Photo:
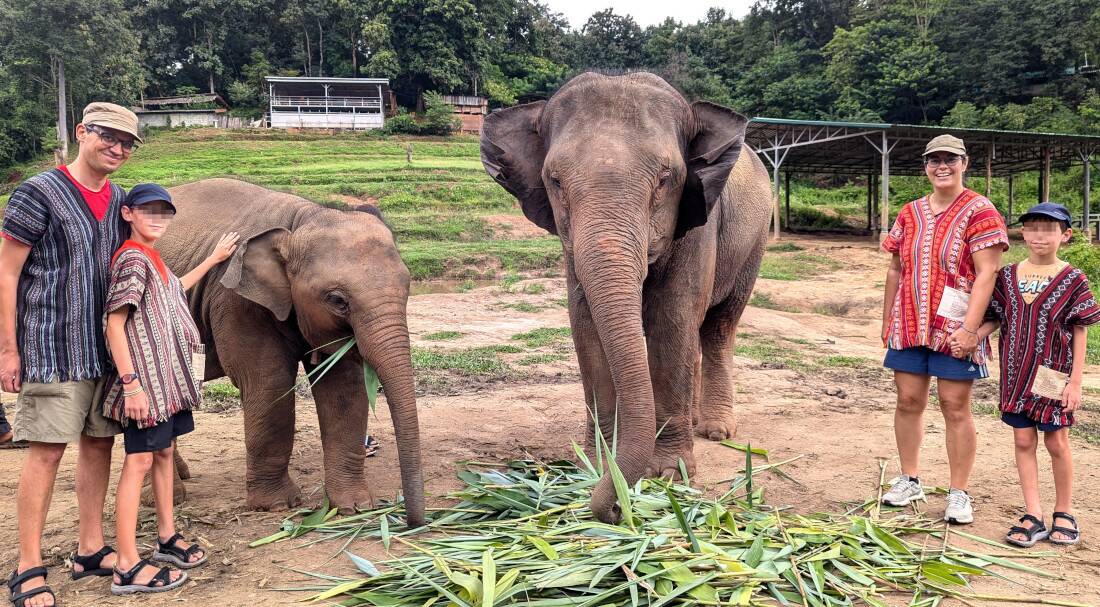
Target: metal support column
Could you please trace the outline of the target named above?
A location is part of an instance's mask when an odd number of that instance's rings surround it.
[[[1082,231],[1086,241],[1091,242],[1090,208],[1091,178],[1091,150],[1081,153],[1083,164],[1083,192]]]
[[[1050,183],[1051,161],[1051,152],[1049,148],[1044,148],[1043,153],[1043,162],[1042,169],[1040,173],[1040,191],[1039,202],[1050,201]]]
[[[780,194],[779,190],[780,186],[780,164],[773,164],[773,239],[779,240],[780,232]]]
[[[886,131],[882,131],[882,159],[881,168],[882,172],[881,183],[881,192],[882,190],[880,213],[880,241],[885,239],[889,229],[890,223],[889,188],[890,155],[891,147],[888,142]]]
[[[985,194],[986,198],[991,198],[992,180],[992,162],[995,151],[994,144],[990,143],[987,149],[985,168]]]
[[[785,174],[784,195],[785,199],[785,226],[789,231],[791,226],[790,205],[790,188],[791,176],[790,171],[786,171]]]
[[[867,180],[867,194],[866,198],[867,210],[867,230],[871,231],[873,227],[873,175],[868,173]]]
[[[1008,177],[1008,203],[1007,224],[1011,225],[1013,221],[1014,190],[1014,174],[1010,173]]]

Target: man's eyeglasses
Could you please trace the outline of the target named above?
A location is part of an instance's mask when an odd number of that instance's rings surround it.
[[[958,155],[952,155],[943,157],[927,156],[924,159],[925,166],[936,168],[941,165],[946,166],[955,166],[959,164],[963,157]]]
[[[95,125],[85,125],[85,129],[90,132],[95,133],[109,149],[119,143],[124,151],[132,151],[136,146],[136,142],[132,139],[123,139],[104,129]]]

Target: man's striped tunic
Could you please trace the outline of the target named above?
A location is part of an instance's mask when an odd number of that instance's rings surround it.
[[[60,169],[51,169],[25,181],[12,194],[5,208],[2,229],[4,237],[30,246],[31,250],[18,282],[17,301],[17,337],[22,366],[22,380],[26,382],[77,381],[97,378],[105,374],[108,364],[105,340],[101,323],[111,256],[128,234],[119,210],[125,194],[121,187],[112,184],[110,205],[103,220],[97,220],[80,192]]]

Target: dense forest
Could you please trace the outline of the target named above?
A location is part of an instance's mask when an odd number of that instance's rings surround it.
[[[267,74],[389,77],[402,105],[414,106],[422,91],[484,94],[495,107],[545,96],[568,77],[589,67],[610,70],[648,69],[662,74],[691,98],[717,101],[749,115],[811,119],[851,119],[1062,132],[1100,132],[1100,1],[1079,0],[759,0],[745,17],[736,18],[715,7],[699,23],[666,22],[643,28],[630,16],[607,10],[596,12],[578,29],[538,0],[95,0],[0,0],[0,167],[56,147],[59,112],[64,108],[68,133],[83,104],[95,98],[130,103],[142,97],[212,91],[221,94],[241,115],[257,115],[265,105],[263,79]]]

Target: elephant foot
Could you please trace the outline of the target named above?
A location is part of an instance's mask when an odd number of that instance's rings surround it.
[[[247,505],[250,510],[273,511],[294,508],[301,504],[301,492],[298,486],[288,477],[284,477],[280,482],[262,486],[249,486],[247,492]]]
[[[666,448],[658,445],[646,471],[646,477],[660,477],[675,480],[683,480],[680,465],[680,461],[682,460],[689,476],[694,476],[696,471],[696,464],[690,442],[687,447],[681,450]]]
[[[174,452],[174,461],[177,473],[179,478],[185,480],[191,479],[191,474],[187,463],[180,454],[178,448]]]
[[[737,427],[736,422],[731,419],[713,419],[699,422],[695,426],[695,433],[699,436],[714,441],[719,441],[731,438],[734,436]]]
[[[326,494],[328,495],[331,506],[337,508],[339,513],[343,515],[353,514],[361,510],[368,510],[374,508],[374,500],[364,480],[359,489],[349,490],[337,490],[326,488]]]
[[[180,505],[186,501],[187,492],[185,483],[181,480],[177,478],[173,484],[173,505]],[[151,482],[147,479],[142,489],[141,498],[141,505],[147,507],[155,507],[155,498]]]

